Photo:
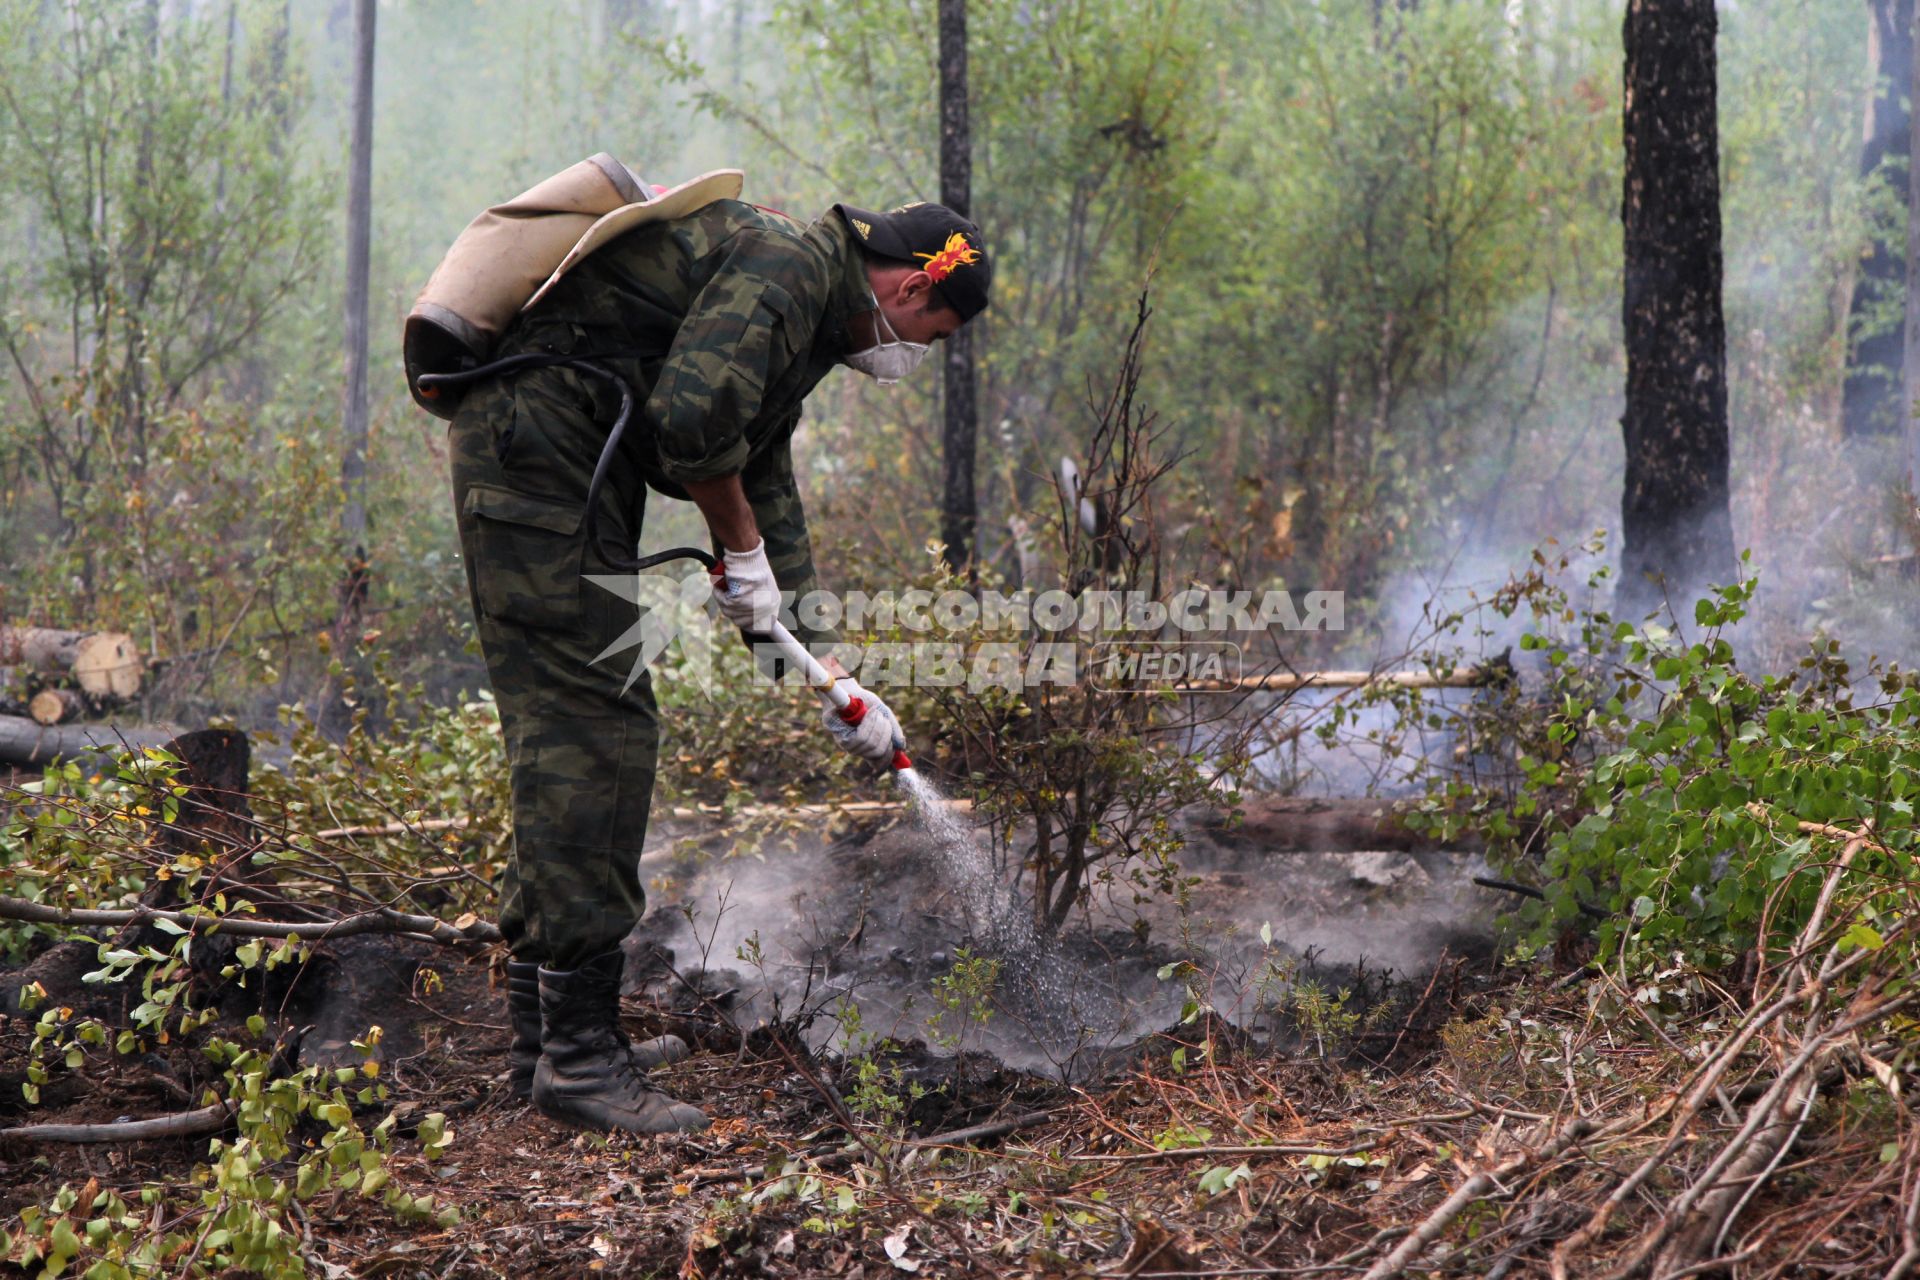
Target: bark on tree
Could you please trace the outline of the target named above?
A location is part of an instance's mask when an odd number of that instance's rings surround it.
[[[1876,238],[1863,258],[1852,293],[1848,321],[1848,360],[1842,398],[1842,426],[1849,437],[1897,433],[1902,425],[1901,369],[1907,329],[1903,314],[1887,315],[1905,285],[1907,255],[1900,234],[1890,229],[1886,239]],[[1859,171],[1864,180],[1874,181],[1886,162],[1905,163],[1911,147],[1910,100],[1913,82],[1915,0],[1868,0],[1871,68],[1876,87],[1867,107]],[[1910,204],[1906,180],[1888,183],[1904,215]]]
[[[1670,599],[1683,611],[1686,598],[1708,582],[1728,583],[1736,570],[1729,506],[1729,449],[1718,169],[1714,0],[1628,0],[1625,17],[1624,184],[1624,325],[1628,368],[1623,429],[1626,455],[1620,613],[1632,619]]]
[[[1903,374],[1904,398],[1898,406],[1898,420],[1904,428],[1906,447],[1905,474],[1908,495],[1920,495],[1920,421],[1915,418],[1915,406],[1920,404],[1920,130],[1908,129],[1909,154],[1905,313]],[[1920,7],[1910,14],[1907,48],[1910,59],[1909,86],[1920,86]]]
[[[972,326],[966,326],[943,342],[943,482],[941,535],[948,565],[958,571],[972,561],[977,516],[975,473],[977,425],[976,370]],[[938,0],[941,203],[964,216],[970,216],[971,156],[968,91],[966,0]]]
[[[288,57],[292,23],[292,0],[287,0],[278,10],[274,26],[268,40],[267,58],[270,71],[269,103],[278,127],[270,137],[271,151],[277,157],[282,155],[291,133],[291,95],[288,83]]]
[[[368,293],[370,245],[372,128],[376,0],[354,0],[353,59],[347,234],[345,391],[341,475],[345,498],[342,516],[343,543],[356,558],[363,558],[366,541],[366,451],[368,424],[367,362],[368,358]]]

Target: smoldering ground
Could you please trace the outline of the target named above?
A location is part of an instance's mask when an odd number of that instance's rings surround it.
[[[1355,832],[1375,832],[1372,802],[1284,800],[1251,804],[1236,825],[1198,809],[1183,815],[1185,891],[1175,897],[1133,894],[1120,869],[1036,957],[1008,946],[1006,926],[980,918],[979,900],[929,848],[926,834],[903,815],[825,835],[817,831],[769,834],[737,850],[729,837],[664,830],[646,861],[651,909],[628,941],[630,983],[664,1006],[724,1017],[742,1032],[771,1020],[799,1019],[811,1044],[851,1052],[888,1040],[927,1042],[938,1052],[983,1051],[1014,1067],[1077,1081],[1097,1077],[1126,1063],[1130,1045],[1207,1010],[1262,1041],[1293,1048],[1328,1030],[1302,1025],[1301,1008],[1324,1000],[1359,1033],[1370,1017],[1379,1026],[1448,959],[1484,958],[1491,949],[1500,896],[1471,883],[1486,867],[1477,853],[1420,848],[1407,838],[1370,841],[1392,847],[1354,850]],[[999,963],[990,991],[967,985],[969,960]],[[985,1019],[967,1016],[977,1000]]]

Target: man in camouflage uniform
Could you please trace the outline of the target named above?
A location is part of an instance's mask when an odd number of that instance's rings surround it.
[[[593,660],[633,622],[632,606],[584,584],[584,574],[619,572],[587,538],[584,498],[620,393],[605,379],[559,365],[478,383],[466,396],[449,432],[458,525],[479,632],[502,721],[511,767],[514,849],[503,883],[500,924],[510,948],[511,1086],[546,1114],[581,1125],[652,1133],[705,1127],[705,1116],[649,1087],[646,1068],[686,1052],[676,1039],[631,1046],[617,1024],[623,940],[645,907],[638,871],[655,774],[660,725],[646,674],[630,687]],[[804,396],[838,363],[891,383],[986,305],[991,273],[976,226],[941,206],[918,202],[883,214],[839,205],[810,226],[740,201],[719,201],[683,218],[638,227],[587,257],[508,329],[496,354],[547,353],[590,357],[628,382],[642,407],[611,463],[597,518],[602,538],[630,550],[638,544],[647,489],[697,503],[725,557],[728,591],[716,594],[721,613],[749,633],[778,612],[780,590],[804,594],[815,586],[813,561],[789,449]],[[900,732],[885,703],[853,684],[872,709],[856,729],[825,719],[845,749],[884,762]],[[804,643],[838,638],[795,628]]]

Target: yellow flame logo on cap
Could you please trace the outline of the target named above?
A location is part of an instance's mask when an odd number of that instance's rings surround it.
[[[949,276],[956,267],[976,263],[980,256],[979,251],[971,246],[961,232],[954,232],[948,238],[942,250],[935,254],[917,253],[913,255],[927,260],[924,268],[933,281],[938,282]]]

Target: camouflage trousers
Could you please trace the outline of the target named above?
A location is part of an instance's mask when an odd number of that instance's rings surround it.
[[[606,433],[605,392],[571,369],[545,369],[474,387],[449,429],[452,480],[460,540],[480,640],[502,723],[511,774],[513,847],[500,892],[499,924],[515,958],[567,969],[617,946],[645,909],[638,869],[655,780],[659,731],[651,684],[644,674],[623,694],[624,664],[594,666],[594,659],[636,620],[636,606],[584,580],[584,574],[616,572],[585,537],[585,494]],[[603,498],[601,536],[630,550],[637,543],[646,487],[631,468],[615,467]]]

